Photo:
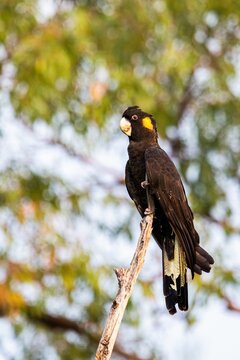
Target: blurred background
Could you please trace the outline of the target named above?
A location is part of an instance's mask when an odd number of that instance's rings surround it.
[[[161,252],[152,239],[143,269],[126,312],[112,358],[135,360],[239,359],[240,297],[240,189],[240,154],[240,1],[225,0],[179,1],[102,0],[74,1],[1,0],[0,5],[0,317],[0,360],[26,360],[91,359],[94,355],[110,304],[117,291],[117,282],[113,272],[113,267],[128,266],[134,251],[139,233],[139,215],[128,197],[124,183],[124,169],[127,158],[128,139],[118,130],[121,115],[128,105],[136,105],[153,114],[157,121],[160,144],[171,156],[181,173],[195,217],[195,224],[204,246],[216,259],[211,273],[196,277],[189,285],[190,311],[171,317],[165,308],[162,292]]]

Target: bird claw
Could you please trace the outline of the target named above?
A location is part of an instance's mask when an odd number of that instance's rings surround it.
[[[142,181],[141,183],[141,187],[145,189],[149,186],[149,182],[145,180],[146,181]]]
[[[144,212],[144,214],[145,216],[150,215],[154,214],[153,213],[153,212],[150,208],[146,208]]]

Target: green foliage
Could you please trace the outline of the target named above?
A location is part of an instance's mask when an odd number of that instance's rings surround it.
[[[2,146],[0,185],[0,222],[1,226],[0,265],[5,275],[1,281],[0,313],[9,318],[23,347],[23,359],[49,359],[48,350],[62,359],[87,359],[93,355],[110,300],[114,294],[116,284],[111,269],[116,265],[109,254],[114,255],[117,241],[137,240],[137,233],[134,221],[135,212],[128,202],[122,178],[124,171],[121,165],[115,171],[109,166],[107,156],[99,163],[98,149],[103,148],[118,160],[119,147],[114,148],[120,137],[117,123],[123,110],[129,105],[137,104],[156,117],[161,142],[167,144],[182,173],[196,217],[206,222],[200,223],[202,239],[211,242],[211,234],[208,230],[214,223],[230,245],[232,236],[240,236],[236,223],[231,189],[239,183],[240,128],[239,123],[240,108],[238,78],[240,23],[238,2],[228,1],[206,0],[199,2],[185,1],[56,1],[55,13],[48,17],[43,17],[38,0],[0,0],[0,39],[1,105],[0,121]],[[196,322],[195,309],[213,295],[226,302],[228,298],[225,293],[231,286],[239,290],[239,276],[236,269],[231,269],[222,256],[216,253],[218,266],[208,280],[196,277],[194,282],[197,293],[191,304],[193,308],[186,319],[190,325]],[[82,333],[59,326],[57,330],[43,315],[48,313],[58,317],[65,317],[83,325]],[[151,277],[138,282],[142,301],[155,300],[154,281]],[[137,327],[141,322],[140,311],[132,300],[126,312],[126,327]],[[38,148],[45,149],[45,161],[53,150],[59,153],[48,172],[35,155]],[[11,142],[11,128],[5,125],[8,121],[24,131],[17,152]],[[79,170],[78,175],[69,180],[69,174],[61,170],[61,164],[67,169],[72,160]],[[32,343],[26,342],[29,332],[32,332]],[[104,251],[106,246],[112,246],[106,257]],[[150,355],[155,351],[146,343]],[[27,145],[28,139],[32,139],[34,144]],[[34,293],[31,299],[28,288]],[[12,110],[15,120],[10,120]],[[107,245],[102,238],[109,238]]]

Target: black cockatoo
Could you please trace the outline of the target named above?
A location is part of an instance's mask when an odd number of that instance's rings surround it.
[[[201,274],[202,271],[209,272],[214,261],[212,257],[199,245],[199,236],[193,224],[193,214],[189,206],[184,188],[179,174],[174,164],[167,154],[158,144],[156,123],[151,114],[142,111],[138,106],[132,106],[127,108],[122,117],[120,124],[120,128],[129,138],[128,152],[129,156],[126,166],[125,179],[128,192],[142,217],[148,205],[146,190],[147,185],[152,200],[154,204],[154,214],[152,235],[162,250],[163,276],[163,290],[166,302],[166,306],[170,314],[176,313],[176,303],[180,310],[187,311],[188,305],[187,268],[190,268],[193,278],[194,273]]]

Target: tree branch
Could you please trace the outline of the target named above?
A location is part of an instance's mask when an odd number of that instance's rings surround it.
[[[229,222],[231,221],[224,220],[220,220],[216,218],[212,215],[209,213],[207,214],[201,214],[201,216],[205,219],[210,222],[218,225],[223,228],[223,229],[229,233],[238,233],[240,232],[240,228],[234,226]]]
[[[22,312],[27,319],[35,324],[38,323],[50,329],[55,329],[61,331],[73,331],[80,336],[87,337],[94,347],[98,343],[100,335],[97,328],[95,324],[84,323],[76,320],[73,320],[63,316],[50,314],[46,312],[37,310],[35,307],[27,304],[23,304]],[[130,352],[126,351],[120,343],[116,343],[114,349],[114,353],[123,358],[127,360],[153,360],[152,356],[148,358],[143,358],[139,356],[134,352]],[[0,317],[4,316],[8,316],[13,309],[13,308],[8,306],[10,305],[2,302],[0,305]],[[14,308],[14,312],[18,309]]]
[[[45,137],[46,138],[39,138],[38,134],[37,134],[32,125],[20,117],[18,117],[18,121],[22,126],[39,140],[43,142],[45,144],[58,147],[65,151],[67,155],[95,168],[97,168],[96,167],[105,172],[111,175],[115,178],[115,183],[118,185],[123,185],[125,182],[123,177],[118,174],[116,170],[115,170],[109,166],[100,162],[96,159],[94,159],[87,155],[83,153],[79,152],[68,144],[64,143],[58,135],[56,134],[49,138]]]
[[[240,314],[240,307],[238,306],[234,303],[232,301],[225,293],[222,297],[223,299],[226,303],[226,305],[228,310],[236,312]]]
[[[186,111],[190,104],[193,98],[193,95],[191,87],[193,78],[195,71],[199,65],[198,62],[193,68],[188,78],[184,88],[182,97],[178,105],[177,113],[176,117],[178,126],[180,124]]]
[[[136,250],[130,265],[129,269],[120,268],[115,270],[116,275],[118,280],[119,290],[110,310],[102,336],[95,356],[95,360],[106,360],[110,359],[117,336],[118,332],[126,307],[139,273],[143,265],[145,256],[151,234],[153,217],[153,209],[149,195],[148,196],[148,206],[150,210],[146,216],[143,219],[141,223],[141,231]]]
[[[78,321],[72,320],[67,318],[63,316],[57,316],[43,312],[39,313],[36,312],[36,309],[29,307],[28,306],[26,314],[30,320],[41,323],[49,328],[53,329],[57,329],[69,331],[69,330],[73,331],[79,335],[87,337],[92,343],[97,344],[99,338],[99,334],[95,327],[95,324],[85,324]],[[126,351],[125,350],[120,343],[116,343],[114,349],[114,353],[128,360],[153,360],[152,358],[148,358],[148,359],[140,357],[135,353]]]

